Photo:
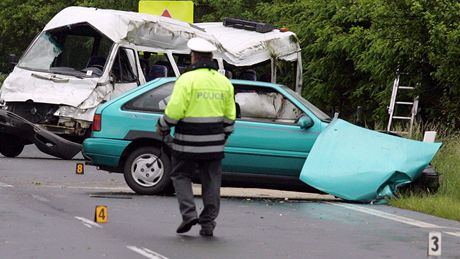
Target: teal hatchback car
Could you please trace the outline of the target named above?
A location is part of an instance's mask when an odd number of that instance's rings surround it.
[[[312,147],[318,136],[327,126],[331,118],[291,89],[281,85],[256,81],[232,80],[235,90],[235,100],[237,104],[237,119],[234,132],[229,138],[225,148],[225,158],[223,162],[223,186],[255,187],[302,191],[318,191],[299,180],[299,174]],[[172,139],[171,135],[163,139],[155,133],[156,123],[165,108],[173,89],[175,78],[158,78],[100,106],[95,113],[92,129],[92,136],[83,142],[83,153],[89,164],[95,165],[100,169],[112,172],[123,173],[126,181],[130,188],[139,194],[149,194],[172,193],[173,189],[169,176],[171,169],[170,146]]]

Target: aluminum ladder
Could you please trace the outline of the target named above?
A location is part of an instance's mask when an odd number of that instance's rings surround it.
[[[389,107],[388,106],[389,119],[387,127],[387,131],[390,132],[406,134],[410,137],[412,136],[413,126],[417,112],[418,108],[419,96],[417,96],[411,101],[397,101],[398,90],[413,91],[416,87],[408,86],[400,86],[400,73],[397,73],[393,85],[392,94]],[[409,121],[409,131],[399,131],[401,132],[392,131],[391,128],[394,120],[398,120]],[[412,106],[411,109],[410,115],[395,115],[395,110],[396,106]]]

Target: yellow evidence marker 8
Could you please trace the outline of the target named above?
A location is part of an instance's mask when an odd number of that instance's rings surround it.
[[[95,222],[98,223],[107,223],[108,216],[107,207],[108,206],[102,205],[97,205],[95,211]]]
[[[76,173],[77,174],[84,174],[84,164],[82,163],[76,163],[76,169],[75,167]]]

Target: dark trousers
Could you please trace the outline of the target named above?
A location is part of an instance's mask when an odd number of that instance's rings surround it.
[[[192,174],[198,167],[202,188],[203,209],[199,216],[199,223],[203,229],[208,229],[213,230],[216,224],[215,221],[218,215],[220,206],[220,191],[222,175],[221,164],[221,159],[207,160],[185,160],[172,157],[173,167],[171,177],[179,204],[179,208],[182,215],[183,221],[189,221],[194,218],[198,218],[192,190]]]

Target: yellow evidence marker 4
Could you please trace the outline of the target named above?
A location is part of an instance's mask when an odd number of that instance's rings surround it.
[[[108,206],[102,205],[97,205],[95,211],[95,222],[98,223],[107,223],[108,216],[107,207]]]

